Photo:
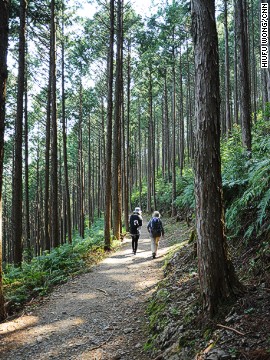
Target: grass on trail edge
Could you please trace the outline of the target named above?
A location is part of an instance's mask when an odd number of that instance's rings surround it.
[[[7,265],[4,270],[3,283],[5,301],[5,305],[8,316],[12,315],[22,310],[23,306],[33,302],[33,300],[48,294],[55,286],[66,282],[72,276],[89,271],[91,266],[99,262],[111,253],[104,250],[103,225],[103,220],[97,220],[86,232],[85,240],[75,235],[72,244],[64,244],[51,250],[51,252],[46,251],[40,256],[35,257],[29,262],[24,261],[21,267],[15,267],[12,265]],[[120,246],[121,242],[114,240],[112,243],[112,251],[115,251]]]

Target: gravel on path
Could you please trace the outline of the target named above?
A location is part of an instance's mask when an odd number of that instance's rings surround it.
[[[31,312],[16,319],[0,324],[0,359],[11,360],[26,360],[31,359],[40,360],[55,359],[86,360],[130,360],[134,359],[149,360],[149,356],[142,350],[146,339],[144,328],[145,324],[145,312],[148,300],[158,283],[163,277],[162,266],[165,255],[170,248],[166,239],[161,240],[157,258],[153,261],[150,249],[150,241],[147,231],[144,225],[139,243],[137,254],[133,255],[131,249],[131,239],[125,239],[121,249],[92,268],[90,272],[79,276],[56,288],[42,305]]]

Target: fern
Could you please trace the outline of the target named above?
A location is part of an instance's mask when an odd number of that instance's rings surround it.
[[[270,206],[270,189],[267,189],[269,190],[265,193],[258,206],[258,212],[257,223],[260,227],[261,226],[264,219],[266,218],[267,214],[266,215],[267,210]]]

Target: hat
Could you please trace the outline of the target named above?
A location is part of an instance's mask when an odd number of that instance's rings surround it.
[[[159,218],[160,217],[160,213],[158,211],[154,211],[152,216],[154,217],[158,217]]]
[[[135,207],[135,210],[132,212],[137,213],[138,213],[140,216],[142,212],[140,208],[140,207]]]

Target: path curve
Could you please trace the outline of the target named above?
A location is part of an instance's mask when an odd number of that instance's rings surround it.
[[[92,268],[92,271],[70,280],[53,291],[44,304],[31,313],[0,325],[0,359],[11,360],[27,360],[31,359],[40,360],[50,359],[91,360],[129,360],[134,359],[149,360],[149,356],[145,355],[143,351],[143,345],[146,340],[143,329],[145,322],[144,312],[146,308],[148,299],[163,276],[161,267],[163,263],[164,256],[169,249],[166,239],[161,241],[157,257],[154,261],[151,256],[150,245],[150,240],[144,225],[139,243],[137,255],[133,255],[131,251],[131,239],[125,239],[121,249]]]

